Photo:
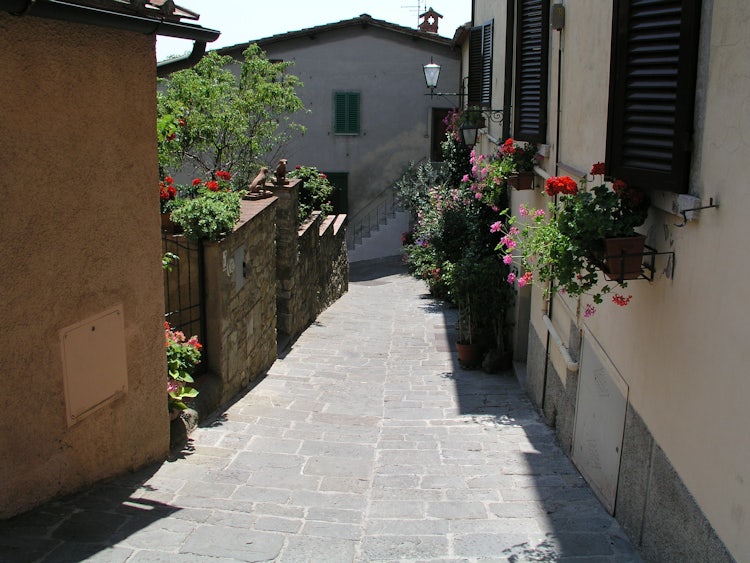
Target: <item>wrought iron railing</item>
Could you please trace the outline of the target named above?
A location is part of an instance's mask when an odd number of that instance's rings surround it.
[[[349,225],[347,229],[347,246],[349,250],[353,249],[365,239],[371,236],[373,232],[378,231],[382,225],[387,224],[389,218],[395,217],[396,213],[401,210],[396,194],[391,186],[384,191],[368,205],[349,219]]]

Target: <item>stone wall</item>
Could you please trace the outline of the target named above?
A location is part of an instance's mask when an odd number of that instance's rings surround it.
[[[276,226],[276,197],[253,201],[243,201],[241,218],[234,231],[221,241],[204,243],[206,314],[206,361],[209,372],[219,376],[221,381],[219,404],[227,401],[271,366],[276,358]]]
[[[277,222],[277,328],[280,334],[293,339],[303,331],[318,314],[348,290],[349,270],[346,243],[346,215],[330,216],[323,219],[317,211],[302,225],[297,226],[297,210],[299,189],[303,186],[301,180],[295,179],[283,186],[266,185],[278,198]]]
[[[297,336],[315,319],[318,314],[348,290],[348,264],[345,231],[345,215],[324,218],[317,211],[301,226],[297,225],[298,190],[301,184],[300,180],[294,180],[282,187],[270,186],[277,197],[243,201],[241,219],[232,232],[219,242],[204,242],[205,347],[206,355],[204,360],[209,376],[198,382],[200,410],[206,414],[231,398],[270,368],[277,356],[277,341]]]

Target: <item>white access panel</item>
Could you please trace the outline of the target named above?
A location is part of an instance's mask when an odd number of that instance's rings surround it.
[[[127,372],[124,318],[122,304],[66,328],[60,332],[67,417],[68,427],[127,392]]]
[[[605,355],[589,331],[584,331],[581,350],[572,459],[609,513],[613,514],[616,495],[628,392],[628,386]]]

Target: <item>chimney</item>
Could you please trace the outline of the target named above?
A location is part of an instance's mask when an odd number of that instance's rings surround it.
[[[422,20],[418,27],[421,31],[438,34],[438,20],[444,16],[437,13],[431,6],[427,11],[419,16]]]

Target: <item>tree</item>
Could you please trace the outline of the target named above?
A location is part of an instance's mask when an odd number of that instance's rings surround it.
[[[237,67],[233,58],[209,51],[193,68],[178,71],[163,81],[165,89],[157,94],[158,106],[157,130],[159,147],[159,162],[162,174],[170,170],[188,169],[206,178],[214,179],[217,170],[231,171],[237,185],[247,185],[262,164],[261,159],[272,159],[294,134],[304,134],[303,127],[291,121],[291,115],[305,109],[295,90],[303,85],[296,76],[287,73],[290,62],[271,62],[257,45],[252,44],[244,52],[238,75],[231,71]]]

